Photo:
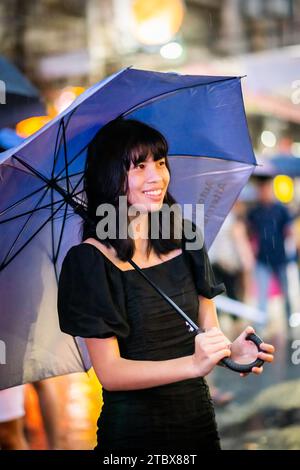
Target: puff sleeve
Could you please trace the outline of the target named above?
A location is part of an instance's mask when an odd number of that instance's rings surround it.
[[[102,254],[97,252],[96,248],[88,244],[80,244],[71,248],[64,259],[59,279],[57,304],[60,330],[71,335],[89,338],[105,338],[113,336],[122,337],[128,337],[130,328],[126,317],[125,296],[120,276],[118,278],[118,272],[109,270]],[[114,275],[114,280],[110,277]]]
[[[194,250],[186,248],[187,239],[183,236],[183,250],[188,260],[194,280],[197,292],[201,296],[211,299],[218,295],[226,292],[225,285],[222,283],[217,283],[214,274],[208,255],[203,239],[203,235],[196,226],[196,225],[192,223],[192,229],[195,234],[194,238],[188,241],[188,243],[193,243],[197,239],[201,248]]]

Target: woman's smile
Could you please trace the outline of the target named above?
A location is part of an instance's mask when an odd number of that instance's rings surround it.
[[[160,201],[163,195],[163,191],[161,187],[160,189],[152,190],[147,190],[143,192],[146,197],[156,201]]]

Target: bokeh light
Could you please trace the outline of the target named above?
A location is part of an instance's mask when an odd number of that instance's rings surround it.
[[[160,52],[161,56],[166,59],[170,59],[170,60],[179,58],[182,54],[183,53],[183,49],[181,45],[177,42],[171,42],[167,44],[166,44],[161,47]]]
[[[169,42],[179,30],[183,20],[184,14],[184,6],[182,0],[134,0],[132,5],[133,23],[134,24],[132,33],[140,43],[147,45],[160,45]]]
[[[294,184],[292,178],[286,175],[279,175],[274,178],[273,186],[274,184],[274,192],[275,196],[280,202],[284,203],[288,203],[292,201],[294,196]]]
[[[264,146],[265,145],[267,147],[271,147],[273,148],[276,144],[277,140],[275,135],[272,131],[264,130],[261,135],[261,140]]]
[[[21,121],[16,125],[16,133],[21,137],[26,138],[30,136],[36,132],[40,129],[51,120],[51,116],[38,116],[34,117],[31,117]]]

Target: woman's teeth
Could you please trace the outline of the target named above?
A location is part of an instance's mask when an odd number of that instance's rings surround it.
[[[162,190],[160,189],[161,190],[148,191],[144,191],[145,196],[146,195],[155,196],[160,196],[162,194]]]

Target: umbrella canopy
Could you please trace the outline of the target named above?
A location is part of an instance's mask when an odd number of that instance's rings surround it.
[[[22,143],[24,139],[21,137],[17,135],[15,131],[9,128],[2,128],[4,129],[0,129],[0,152],[11,148],[21,144]]]
[[[271,159],[271,163],[275,169],[276,173],[278,174],[282,174],[287,175],[291,177],[300,177],[300,158],[291,154],[283,155],[285,154],[281,155],[277,155],[275,156]]]
[[[300,177],[300,158],[294,155],[290,154],[279,154],[274,156],[263,162],[261,166],[257,166],[254,173],[259,176],[275,176],[280,174],[285,175],[292,177]]]
[[[58,273],[63,259],[70,246],[80,242],[81,217],[74,210],[74,206],[84,206],[82,195],[83,172],[88,144],[102,126],[119,116],[137,119],[158,129],[168,140],[171,171],[170,192],[180,204],[202,203],[205,207],[205,243],[209,247],[238,195],[252,173],[256,163],[249,136],[241,92],[240,77],[189,76],[172,73],[163,73],[126,68],[95,85],[78,97],[70,107],[21,145],[1,155],[0,220],[1,243],[0,248],[0,291],[2,310],[0,321],[1,338],[6,345],[6,358],[0,383],[2,388],[51,376],[87,369],[90,364],[82,342],[60,332],[56,307]]]
[[[45,107],[40,99],[39,92],[17,68],[3,57],[0,56],[0,110],[0,127],[13,126],[21,120],[32,116],[45,115]]]

